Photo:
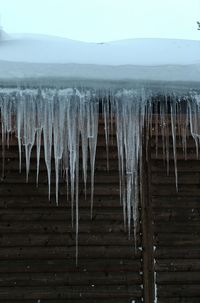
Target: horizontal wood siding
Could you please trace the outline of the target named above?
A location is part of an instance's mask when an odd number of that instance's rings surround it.
[[[158,139],[158,158],[155,154],[155,135],[151,140],[151,177],[150,179],[152,191],[153,226],[154,234],[154,252],[158,303],[195,303],[200,302],[200,161],[196,159],[196,148],[193,140],[190,136],[187,152],[187,160],[184,160],[184,156],[180,141],[177,141],[178,187],[178,192],[176,192],[174,170],[172,140],[170,137],[170,173],[167,177],[166,166],[163,162],[162,157],[162,140],[160,135]]]
[[[170,172],[168,176],[162,153],[162,139],[160,133],[157,141],[154,135],[149,142],[149,148],[143,147],[149,153],[144,158],[144,166],[142,202],[140,206],[141,212],[141,222],[137,240],[138,249],[135,251],[133,240],[129,240],[124,231],[122,209],[119,203],[119,188],[116,138],[113,138],[109,153],[109,160],[110,172],[106,167],[106,154],[103,125],[100,119],[99,130],[95,179],[94,217],[90,221],[90,184],[88,183],[86,200],[84,199],[83,180],[80,178],[80,209],[79,262],[77,268],[75,264],[75,233],[71,226],[71,217],[70,202],[66,198],[67,191],[65,183],[61,182],[59,190],[59,207],[55,201],[55,186],[54,171],[52,175],[51,200],[47,199],[48,193],[47,178],[43,152],[41,154],[39,186],[35,186],[36,172],[36,154],[34,149],[32,155],[29,183],[25,183],[25,161],[22,162],[22,174],[18,173],[18,151],[16,137],[11,140],[10,148],[6,150],[5,167],[5,176],[1,179],[0,190],[0,302],[5,303],[61,303],[68,302],[76,303],[80,302],[103,303],[140,303],[145,296],[147,302],[153,302],[154,292],[157,291],[157,303],[200,303],[200,161],[196,159],[196,150],[192,137],[188,140],[186,161],[181,144],[177,140],[178,188],[176,193],[174,170],[172,138],[170,136]],[[155,270],[156,290],[152,283]],[[158,155],[156,155],[156,142],[158,142]],[[88,172],[88,181],[91,176]],[[82,170],[80,165],[80,176]]]
[[[11,141],[10,147],[5,154],[5,175],[0,184],[0,302],[5,303],[58,303],[71,302],[76,303],[81,302],[122,303],[141,302],[142,294],[142,274],[141,250],[135,251],[134,242],[128,239],[123,227],[123,221],[122,208],[119,203],[119,189],[117,151],[115,138],[109,152],[110,172],[106,168],[106,155],[102,121],[100,121],[95,179],[94,218],[90,221],[90,184],[88,184],[88,195],[85,201],[83,191],[83,183],[80,179],[80,212],[79,255],[78,266],[75,265],[75,234],[71,227],[71,216],[70,203],[66,198],[66,185],[62,182],[59,191],[59,207],[56,206],[55,197],[55,181],[52,177],[51,200],[48,202],[48,195],[47,178],[43,155],[40,165],[39,188],[35,186],[36,172],[36,155],[34,149],[32,154],[29,184],[25,184],[25,160],[22,161],[22,174],[18,173],[18,150],[15,136]]]

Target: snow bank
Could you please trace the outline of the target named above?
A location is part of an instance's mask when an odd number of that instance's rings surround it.
[[[125,40],[107,43],[88,43],[71,40],[63,38],[38,35],[19,35],[15,34],[0,41],[0,78],[7,77],[57,77],[97,79],[111,79],[115,80],[124,79],[138,79],[170,81],[200,81],[200,41],[188,40],[162,39],[139,39]]]

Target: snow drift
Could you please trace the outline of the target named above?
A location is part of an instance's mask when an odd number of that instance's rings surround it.
[[[0,40],[0,78],[17,77],[21,78],[26,77],[56,77],[98,79],[108,79],[112,80],[129,79],[135,79],[177,81],[200,81],[200,41],[167,39],[135,39],[125,40],[107,43],[88,43],[71,40],[63,38],[39,35],[18,35],[16,34]]]

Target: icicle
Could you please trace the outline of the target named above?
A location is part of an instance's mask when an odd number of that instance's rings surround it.
[[[61,97],[60,99],[58,94],[56,94],[54,101],[54,107],[53,112],[54,116],[53,120],[54,122],[53,129],[54,149],[55,168],[56,180],[56,202],[58,206],[58,195],[59,177],[59,173],[60,163],[62,158],[63,152],[63,135],[64,129],[65,107],[65,103]]]
[[[62,163],[63,175],[65,178],[67,190],[67,202],[69,199],[69,162],[68,145],[68,131],[67,133],[68,126],[66,114],[65,113],[65,117],[64,124],[65,126],[63,130],[63,154]]]
[[[77,156],[76,152],[77,148],[78,140],[79,133],[77,133],[77,128],[79,116],[78,117],[79,107],[79,97],[74,93],[70,97],[67,104],[67,110],[68,130],[68,139],[69,159],[70,178],[71,192],[71,210],[72,222],[72,226],[73,228],[74,220],[74,203],[75,183],[75,175]]]
[[[174,161],[175,177],[176,190],[178,191],[178,176],[177,165],[177,161],[176,144],[176,104],[173,99],[171,103],[171,127],[173,143],[173,149]]]
[[[51,163],[52,143],[52,131],[53,123],[52,104],[52,100],[53,96],[50,93],[46,92],[43,97],[44,99],[44,108],[43,127],[44,150],[46,167],[47,167],[48,185],[48,195],[50,201],[51,180]]]
[[[36,181],[36,185],[38,188],[39,176],[40,161],[41,145],[42,133],[43,129],[44,109],[44,102],[41,90],[39,90],[36,98],[35,111],[36,111],[35,116],[35,123],[36,141],[36,150],[37,164]]]
[[[19,170],[21,171],[22,146],[25,148],[26,164],[26,175],[28,180],[32,147],[36,144],[37,164],[37,172],[36,181],[38,185],[41,151],[41,142],[44,141],[44,155],[48,179],[48,193],[50,199],[51,185],[51,172],[52,150],[55,163],[56,193],[56,203],[58,204],[59,181],[62,176],[66,178],[68,198],[68,189],[70,185],[72,220],[72,227],[75,219],[76,247],[76,263],[78,258],[79,203],[79,161],[80,151],[82,155],[84,190],[86,195],[88,162],[90,162],[91,186],[91,217],[92,217],[94,198],[94,183],[99,111],[99,102],[102,101],[102,111],[104,119],[106,149],[107,159],[111,138],[116,130],[120,192],[120,202],[123,208],[124,228],[128,230],[129,237],[133,226],[136,241],[138,214],[139,193],[141,189],[141,179],[142,165],[142,140],[144,123],[146,117],[147,141],[153,133],[152,126],[154,109],[157,113],[154,132],[156,144],[156,154],[158,154],[160,129],[161,128],[163,155],[167,162],[167,170],[169,174],[169,138],[172,133],[173,145],[173,153],[175,172],[176,186],[178,190],[177,153],[177,147],[176,136],[182,143],[183,151],[187,157],[188,127],[196,143],[197,157],[200,137],[200,98],[198,93],[191,92],[185,97],[186,105],[186,118],[181,117],[184,110],[181,105],[181,100],[175,93],[171,94],[165,93],[160,94],[147,89],[120,89],[97,92],[93,89],[74,89],[70,88],[64,89],[18,89],[0,89],[0,102],[2,137],[2,158],[4,158],[4,147],[9,144],[12,133],[16,134],[18,142],[19,154]],[[170,109],[170,124],[168,115]],[[82,151],[79,150],[82,144]]]
[[[119,114],[122,113],[121,105],[120,102],[116,102],[115,106],[116,106],[115,116],[116,130],[117,143],[118,155],[118,164],[119,176],[120,196],[120,204],[123,205],[124,228],[126,231],[126,225],[127,219],[126,221],[127,216],[126,209],[125,190],[125,180],[124,175],[125,177],[124,168],[124,155],[123,136],[123,128],[121,127],[122,123],[122,115]],[[113,107],[114,107],[113,103],[112,106]]]
[[[7,147],[9,147],[9,135],[11,131],[12,133],[12,124],[13,106],[13,101],[9,94],[8,96],[7,94],[2,96],[1,109],[1,121],[2,139],[2,178],[4,178],[5,160],[5,146],[7,142]]]
[[[16,127],[17,129],[16,133],[18,142],[19,158],[19,171],[21,174],[21,165],[22,161],[21,157],[22,151],[21,139],[22,141],[21,135],[23,116],[23,99],[22,94],[19,93],[18,92],[16,102],[19,104],[16,104],[17,111],[16,116],[17,114],[16,121],[17,119],[17,123]]]
[[[156,102],[155,105],[155,111],[156,115],[155,122],[155,134],[156,148],[156,157],[158,157],[158,136],[159,138],[158,129],[158,124],[159,126],[158,120],[159,122],[158,117],[159,117],[158,110],[158,102]]]
[[[36,145],[37,161],[37,165],[36,180],[36,184],[38,188],[39,175],[40,159],[41,143],[41,129],[38,129],[36,133]]]
[[[97,99],[95,98],[93,98],[90,102],[88,107],[89,107],[88,115],[88,119],[90,123],[90,126],[88,130],[89,149],[90,155],[90,161],[91,179],[91,218],[93,217],[94,191],[94,176],[95,164],[96,152],[97,140],[98,128],[99,108],[99,103]]]
[[[2,171],[1,178],[4,179],[5,169],[5,134],[4,125],[2,121],[2,128],[1,126],[2,136]]]
[[[86,190],[87,180],[87,172],[88,154],[88,141],[87,122],[87,118],[86,120],[87,114],[87,105],[89,101],[89,96],[80,95],[82,94],[79,95],[80,99],[80,127],[82,152],[82,158],[83,176],[84,184],[85,200],[87,192]]]
[[[76,131],[77,133],[77,139],[76,152],[77,156],[76,161],[76,266],[78,263],[78,242],[79,224],[79,138],[80,140],[79,131],[79,118],[77,121],[77,124],[78,122]]]
[[[36,124],[35,117],[35,101],[33,96],[31,94],[30,96],[28,95],[24,103],[24,113],[23,121],[24,119],[23,130],[23,143],[25,147],[26,167],[26,180],[28,183],[28,178],[30,166],[30,161],[32,148],[35,142],[35,122]]]
[[[109,98],[107,95],[106,98],[102,99],[102,107],[104,122],[104,130],[105,134],[106,150],[107,166],[107,171],[109,171],[109,133],[110,129],[109,125],[110,121],[109,122],[110,112],[109,104],[110,106]]]
[[[138,179],[139,159],[141,155],[141,138],[142,130],[144,126],[144,116],[146,101],[147,100],[142,91],[128,91],[124,90],[116,96],[116,115],[116,127],[118,151],[120,179],[121,192],[123,204],[124,217],[127,222],[128,230],[130,236],[132,220],[134,224],[134,229],[136,233],[136,227],[138,208],[139,194]]]

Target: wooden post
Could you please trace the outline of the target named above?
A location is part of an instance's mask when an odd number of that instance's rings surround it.
[[[141,187],[141,219],[142,235],[143,257],[143,284],[144,290],[143,288],[144,302],[147,303],[153,303],[154,301],[155,286],[154,281],[154,259],[153,254],[154,250],[153,239],[153,227],[152,214],[151,191],[151,155],[150,140],[148,143],[146,140],[146,129],[145,127],[143,137],[143,151],[142,164]],[[148,145],[146,148],[146,143]]]

